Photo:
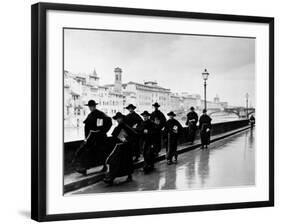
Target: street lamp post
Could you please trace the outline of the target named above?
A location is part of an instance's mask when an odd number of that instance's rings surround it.
[[[250,94],[246,93],[246,116],[248,120],[248,103],[249,95]]]
[[[202,75],[204,82],[204,109],[207,110],[207,104],[206,91],[207,83],[206,82],[208,78],[209,74],[206,68],[202,74]]]

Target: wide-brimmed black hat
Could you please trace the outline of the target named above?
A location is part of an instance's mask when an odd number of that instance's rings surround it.
[[[143,111],[145,112],[141,113],[142,116],[150,116],[150,113],[147,111]]]
[[[161,106],[157,103],[159,102],[155,102],[155,103],[151,105],[155,107],[159,107]]]
[[[169,116],[176,116],[176,114],[172,111],[167,114]]]
[[[93,100],[89,100],[87,104],[84,105],[87,106],[95,106],[99,103],[97,103]]]
[[[125,108],[125,109],[129,109],[130,108],[135,109],[137,107],[132,104],[130,104],[126,107]]]
[[[119,118],[124,118],[125,117],[121,112],[117,112],[112,118],[115,120]]]
[[[191,105],[190,110],[193,110],[196,109],[192,106]]]

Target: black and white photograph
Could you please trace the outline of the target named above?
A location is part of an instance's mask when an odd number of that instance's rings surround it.
[[[39,3],[32,6],[32,156],[31,160],[32,194],[32,218],[39,221],[46,221],[157,214],[274,206],[274,29],[274,18],[269,17],[247,16],[178,11],[47,3]]]
[[[208,35],[181,33],[174,33],[73,28],[63,27],[63,100],[64,178],[63,182],[64,196],[105,193],[159,191],[198,190],[256,186],[256,135],[255,130],[259,123],[256,119],[256,37]]]
[[[1,210],[0,223],[18,223],[103,224],[149,224],[214,224],[256,224],[279,223],[281,216],[281,198],[276,190],[280,186],[281,128],[281,90],[280,61],[281,17],[279,1],[211,0],[186,1],[182,0],[165,1],[157,0],[99,0],[29,1],[13,0],[3,2],[1,16],[1,107]]]

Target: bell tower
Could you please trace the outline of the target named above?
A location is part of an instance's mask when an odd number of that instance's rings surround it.
[[[118,67],[117,66],[114,70],[115,75],[114,90],[119,93],[121,93],[122,89],[122,69]]]
[[[90,72],[89,78],[89,82],[91,86],[97,88],[99,85],[99,78],[95,69],[94,70],[91,74]]]
[[[220,99],[218,95],[217,94],[215,98],[214,96],[214,101],[215,103],[219,103],[220,101]]]

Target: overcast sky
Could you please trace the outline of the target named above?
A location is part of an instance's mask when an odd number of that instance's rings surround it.
[[[251,105],[255,105],[255,39],[223,37],[195,36],[191,35],[180,35],[122,32],[103,31],[89,30],[73,30],[67,29],[65,32],[65,52],[64,56],[65,60],[65,70],[75,73],[82,72],[89,73],[95,69],[100,78],[100,85],[114,83],[114,67],[120,67],[123,71],[123,82],[133,81],[143,83],[144,80],[156,80],[160,86],[171,89],[172,92],[182,92],[197,93],[203,96],[203,87],[202,72],[206,67],[210,74],[207,84],[207,99],[212,100],[217,93],[222,101],[228,101],[230,105],[241,106],[245,106],[245,95],[248,91],[250,97],[249,101]]]

